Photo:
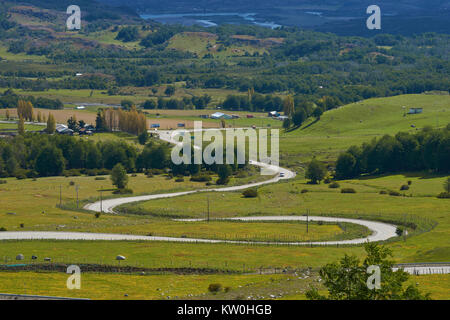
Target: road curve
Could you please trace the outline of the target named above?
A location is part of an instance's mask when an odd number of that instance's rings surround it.
[[[301,242],[279,242],[257,241],[239,241],[186,238],[146,236],[119,234],[88,233],[76,232],[47,232],[43,231],[15,232],[0,232],[0,240],[96,240],[119,241],[161,241],[191,243],[217,243],[240,244],[280,245],[302,246],[307,245],[327,246],[330,245],[355,245],[369,242],[386,240],[396,236],[396,226],[384,223],[357,219],[338,218],[315,216],[309,216],[309,221],[337,222],[342,222],[358,224],[366,227],[373,232],[370,236],[363,238],[349,240],[335,241]],[[223,220],[245,221],[249,222],[264,221],[306,221],[307,216],[262,216],[258,217],[241,217],[222,219]],[[200,219],[184,219],[179,221],[203,221]]]
[[[181,192],[162,194],[146,195],[142,196],[118,198],[99,201],[85,205],[84,209],[97,212],[114,213],[114,208],[121,205],[129,203],[174,197],[191,194],[198,192],[215,192],[213,191],[228,192],[237,191],[259,186],[267,184],[279,182],[281,180],[291,179],[295,177],[296,173],[281,167],[250,160],[249,163],[258,167],[268,169],[268,172],[272,172],[275,176],[272,178],[264,181],[238,186],[217,188],[203,189]],[[174,139],[178,136],[172,131],[158,131],[161,140],[163,140],[173,144],[178,144],[180,143]]]
[[[36,237],[42,239],[47,239],[72,240],[133,240],[156,241],[186,242],[209,243],[233,243],[237,244],[241,243],[262,244],[293,245],[353,245],[376,241],[383,241],[396,236],[396,226],[385,223],[356,219],[311,216],[307,219],[311,221],[336,222],[344,222],[362,225],[373,231],[371,235],[365,238],[337,241],[301,242],[273,242],[241,241],[218,240],[186,238],[143,236],[111,234],[73,233],[58,232],[46,233],[41,232],[24,234],[10,233],[12,237]],[[272,178],[265,181],[238,186],[208,189],[171,193],[109,199],[105,201],[88,204],[83,208],[91,211],[113,213],[115,207],[128,203],[181,196],[191,194],[198,192],[209,192],[218,191],[222,192],[231,191],[236,191],[271,183],[275,183],[281,180],[294,178],[296,174],[290,170],[273,165],[269,165],[255,161],[250,161],[250,164],[268,169],[276,175]],[[242,217],[228,218],[223,220],[248,221],[246,222],[259,221],[306,221],[306,216],[265,216],[263,217]],[[160,139],[173,144],[180,144],[176,139],[177,136],[171,131],[158,131]],[[185,219],[177,221],[201,221],[201,219]],[[8,233],[1,233],[0,240],[8,236]]]

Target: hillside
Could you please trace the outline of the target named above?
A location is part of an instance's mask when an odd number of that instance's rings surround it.
[[[432,95],[422,94],[420,95],[403,95],[386,98],[375,98],[347,105],[325,112],[318,122],[311,120],[300,128],[289,132],[282,135],[280,145],[283,161],[290,164],[294,164],[302,166],[314,156],[329,162],[335,161],[338,155],[352,145],[358,145],[364,142],[368,142],[373,138],[387,134],[394,135],[400,131],[412,133],[426,126],[439,127],[445,127],[450,121],[450,95]],[[423,114],[413,115],[405,115],[411,107],[423,108]]]

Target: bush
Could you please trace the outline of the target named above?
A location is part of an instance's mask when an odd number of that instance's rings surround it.
[[[211,176],[207,174],[199,174],[191,176],[190,180],[192,181],[199,182],[208,182],[212,180]]]
[[[96,219],[100,218],[101,214],[100,212],[96,212],[95,214],[95,218],[98,218]]]
[[[16,170],[15,175],[16,179],[21,180],[25,179],[27,178],[27,174],[26,170],[21,169],[17,169],[19,170]]]
[[[303,194],[309,192],[309,190],[307,189],[302,189],[301,192]]]
[[[329,184],[329,188],[340,188],[340,187],[339,183],[335,182]]]
[[[397,236],[400,236],[398,237],[402,236],[404,231],[403,228],[399,227],[397,227],[396,232]]]
[[[384,195],[388,194],[388,192],[384,190],[382,190],[378,193]]]
[[[399,192],[395,191],[391,191],[390,190],[389,195],[394,196],[401,196],[401,194]]]
[[[128,188],[124,188],[120,189],[115,189],[117,190],[113,191],[113,194],[117,194],[121,195],[126,194],[132,194],[133,192],[133,190]]]
[[[409,190],[409,186],[407,185],[402,185],[400,189],[402,191],[404,191]]]
[[[7,180],[0,180],[0,184],[6,184],[7,182]]]
[[[225,185],[229,183],[230,179],[228,177],[226,178],[221,178],[217,179],[216,184],[219,185]]]
[[[5,232],[8,230],[6,228],[2,227],[0,227],[0,232]]]
[[[175,182],[184,182],[184,178],[183,177],[179,177],[175,179]]]
[[[70,181],[69,184],[70,186],[74,186],[75,184],[75,182],[74,181]]]
[[[104,177],[95,177],[95,180],[98,181],[106,180],[106,178]]]
[[[253,189],[247,189],[242,192],[242,195],[246,198],[256,198],[258,195],[258,190],[255,188],[251,188]]]
[[[95,169],[89,169],[91,170],[87,170],[86,173],[88,176],[94,176],[98,175],[98,171]]]
[[[62,175],[66,177],[77,176],[81,176],[81,174],[80,170],[76,169],[71,169],[69,170],[64,170],[62,174],[64,174]]]
[[[342,190],[341,188],[341,193],[356,193],[356,190],[352,188],[343,188]]]
[[[412,183],[412,181],[410,180],[406,182],[408,183],[407,184],[410,186]]]
[[[450,193],[448,192],[443,192],[441,193],[437,196],[437,197],[441,199],[450,199]]]
[[[212,283],[214,284],[210,284],[208,288],[208,291],[215,294],[216,293],[220,292],[222,288],[222,285],[217,283]]]
[[[324,180],[324,183],[327,184],[331,183],[331,181],[332,181],[330,177],[326,177]]]

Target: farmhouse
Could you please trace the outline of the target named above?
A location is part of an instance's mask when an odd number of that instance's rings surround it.
[[[58,124],[56,127],[56,133],[64,135],[73,135],[74,131],[70,129],[65,125],[61,124]]]
[[[268,113],[268,116],[271,117],[278,117],[280,116],[279,112],[275,111],[272,111]]]
[[[423,112],[423,108],[410,108],[408,114],[421,114]]]
[[[233,117],[229,115],[219,112],[215,112],[217,113],[211,114],[210,118],[213,119],[232,119]]]

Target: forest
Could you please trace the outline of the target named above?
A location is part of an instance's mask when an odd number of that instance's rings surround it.
[[[408,172],[427,171],[442,174],[446,174],[450,173],[450,123],[444,129],[434,129],[430,127],[426,127],[420,131],[414,134],[403,132],[398,133],[394,136],[386,135],[378,139],[373,139],[370,143],[365,143],[361,146],[353,146],[339,156],[336,165],[336,178],[341,179],[355,178],[363,174],[379,174],[401,172]]]

